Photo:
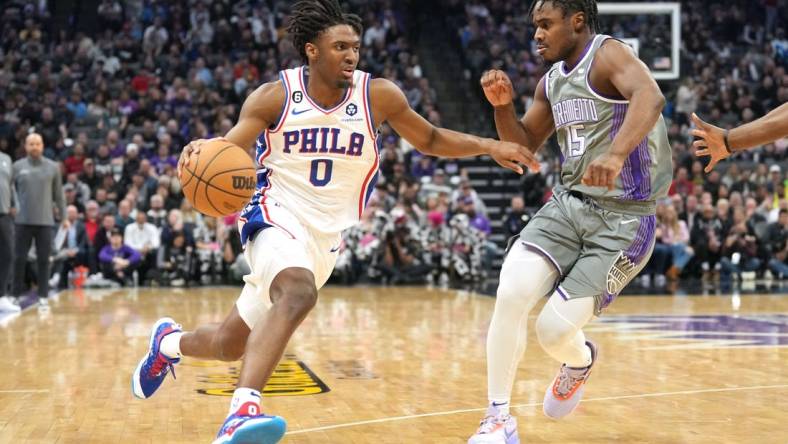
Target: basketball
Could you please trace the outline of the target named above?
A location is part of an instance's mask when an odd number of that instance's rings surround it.
[[[256,179],[256,169],[250,157],[244,149],[224,139],[212,139],[201,145],[199,154],[192,156],[188,166],[184,167],[181,174],[182,188],[184,195],[192,204],[196,210],[206,215],[217,217],[235,213],[241,210],[247,203],[255,191]]]

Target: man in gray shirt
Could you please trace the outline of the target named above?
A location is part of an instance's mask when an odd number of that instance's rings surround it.
[[[60,169],[56,162],[43,157],[43,139],[38,133],[30,133],[25,140],[26,157],[16,161],[13,165],[13,180],[18,210],[15,218],[16,230],[16,245],[14,287],[14,294],[19,297],[23,290],[25,266],[31,243],[35,238],[36,246],[38,295],[42,306],[47,304],[49,272],[49,258],[51,251],[54,224],[53,206],[57,205],[64,229],[70,227],[65,215],[65,201],[62,185]]]
[[[13,171],[11,158],[6,154],[0,151],[0,259],[0,293],[0,311],[19,311],[19,306],[8,296],[8,278],[11,268],[13,253],[13,223],[11,214],[12,202],[12,183]]]

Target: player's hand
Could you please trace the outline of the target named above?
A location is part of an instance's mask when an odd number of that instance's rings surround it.
[[[64,219],[61,224],[61,225],[64,230],[68,230],[69,229],[71,225],[69,221],[70,220]]]
[[[614,189],[616,177],[620,174],[625,160],[623,157],[608,152],[598,157],[589,164],[582,179],[582,184],[593,187],[607,187],[609,191]]]
[[[181,177],[182,169],[189,166],[192,155],[199,155],[201,145],[206,142],[210,140],[222,140],[226,141],[225,137],[219,137],[212,139],[198,139],[191,142],[183,149],[178,162],[177,169],[177,175],[179,179]]]
[[[534,172],[539,171],[540,165],[533,153],[527,148],[521,145],[511,142],[493,140],[489,150],[489,154],[498,164],[519,174],[524,174],[523,168],[519,165],[524,165]]]
[[[485,95],[488,100],[494,107],[505,106],[512,103],[514,95],[514,90],[510,79],[502,70],[489,70],[483,74],[480,82]]]
[[[692,119],[696,126],[696,129],[692,130],[692,135],[701,138],[693,142],[693,146],[696,150],[696,157],[710,156],[710,160],[704,171],[709,174],[719,161],[726,159],[731,155],[726,148],[724,140],[724,130],[708,123],[702,120],[693,112]]]

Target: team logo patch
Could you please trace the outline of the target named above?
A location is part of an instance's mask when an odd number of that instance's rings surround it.
[[[590,331],[615,333],[619,339],[646,344],[639,349],[664,350],[680,350],[730,348],[788,347],[788,315],[772,313],[759,313],[748,315],[634,315],[604,316],[586,328]]]
[[[310,369],[303,362],[298,360],[295,356],[287,355],[277,366],[267,384],[261,391],[262,395],[266,397],[283,396],[297,396],[312,395],[331,391],[329,387]],[[182,364],[187,366],[200,368],[204,370],[198,373],[198,393],[206,395],[232,397],[240,374],[240,368],[216,361],[189,361]]]
[[[292,95],[292,99],[294,103],[300,103],[303,99],[303,93],[300,91],[294,91]]]
[[[622,251],[616,260],[612,265],[607,274],[607,292],[613,295],[617,295],[634,276],[634,273],[636,266]]]
[[[346,110],[345,109],[346,114],[350,116],[354,116],[358,111],[358,110],[357,106],[353,103],[350,103],[352,104],[347,105]]]

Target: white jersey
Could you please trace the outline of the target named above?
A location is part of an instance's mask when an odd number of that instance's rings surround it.
[[[376,131],[372,117],[369,99],[370,74],[356,70],[353,76],[353,81],[340,103],[325,110],[307,95],[305,67],[280,71],[280,78],[285,89],[285,99],[279,121],[257,138],[256,159],[258,165],[257,191],[241,215],[243,244],[259,229],[277,225],[276,220],[270,220],[265,204],[269,198],[286,208],[308,227],[322,233],[337,233],[357,223],[377,180],[379,157]]]

